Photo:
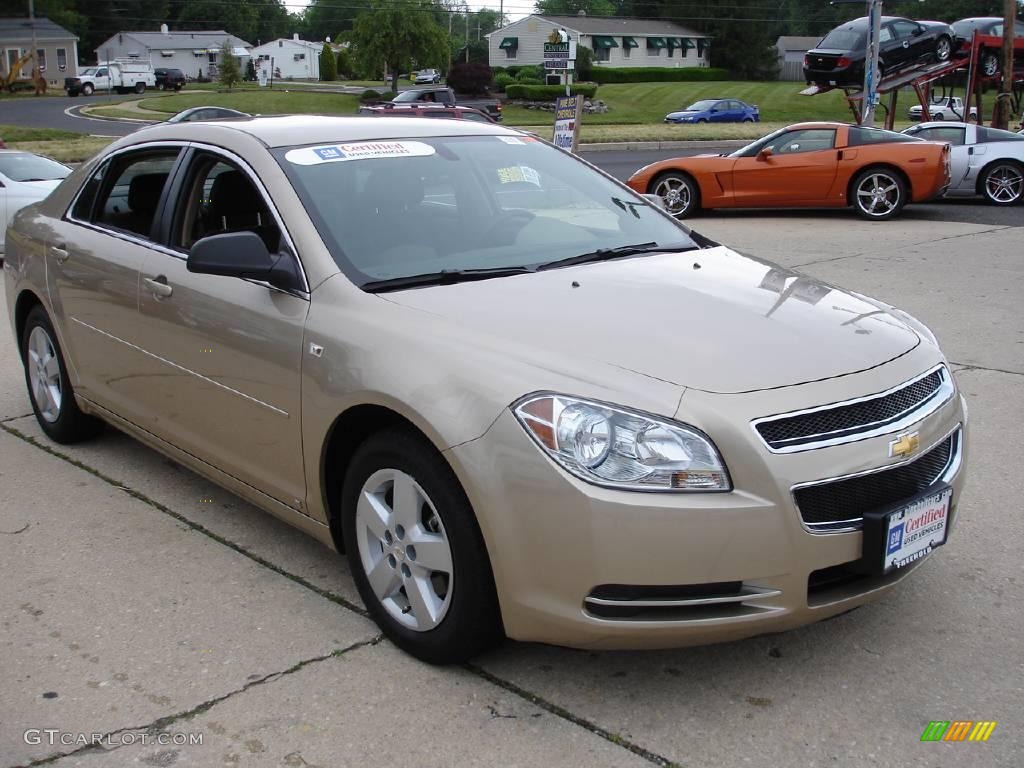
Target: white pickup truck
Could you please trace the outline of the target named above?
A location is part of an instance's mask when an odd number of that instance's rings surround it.
[[[156,81],[153,67],[148,61],[128,60],[119,60],[111,62],[100,62],[97,66],[84,68],[77,77],[65,79],[65,89],[69,96],[83,95],[88,96],[96,92],[105,92],[112,90],[122,94],[130,92],[144,93],[147,87],[156,87]]]
[[[930,103],[928,108],[929,119],[933,121],[949,120],[964,121],[964,107],[962,99],[958,97],[947,97]],[[923,108],[919,104],[910,107],[907,113],[909,119],[916,120],[922,120]],[[977,107],[971,107],[970,114],[970,119],[974,121],[977,117]]]

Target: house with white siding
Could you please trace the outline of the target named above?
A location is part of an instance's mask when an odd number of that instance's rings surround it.
[[[594,51],[594,67],[709,67],[710,37],[671,21],[602,17],[537,15],[533,14],[488,34],[489,64],[493,67],[536,65],[543,63],[543,46],[552,33],[560,30],[566,32],[571,40]]]
[[[217,69],[217,61],[223,42],[227,40],[235,57],[239,58],[244,71],[251,44],[225,31],[172,31],[163,23],[159,31],[127,31],[117,33],[95,49],[97,61],[112,61],[117,58],[135,58],[151,62],[154,68],[179,68],[188,78],[213,77]]]
[[[318,80],[320,76],[319,65],[323,44],[302,40],[296,32],[291,39],[282,38],[265,43],[252,49],[251,54],[258,69],[266,68],[273,78],[288,79],[309,79]]]

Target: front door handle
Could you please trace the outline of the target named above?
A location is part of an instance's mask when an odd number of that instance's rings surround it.
[[[155,278],[145,278],[144,281],[147,286],[155,296],[163,298],[169,297],[173,294],[173,289],[167,282],[167,277],[163,275],[159,275]]]
[[[51,253],[59,264],[63,264],[71,256],[65,244],[62,243],[58,246],[51,246],[50,249]]]

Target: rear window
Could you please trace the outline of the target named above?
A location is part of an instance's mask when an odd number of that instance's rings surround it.
[[[863,49],[865,45],[865,37],[863,33],[855,30],[843,29],[837,29],[828,34],[817,47],[820,49],[830,49],[848,51]]]

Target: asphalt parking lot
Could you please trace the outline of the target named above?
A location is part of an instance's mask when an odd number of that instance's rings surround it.
[[[508,642],[464,669],[428,667],[396,651],[364,616],[343,558],[111,429],[96,442],[69,448],[49,443],[33,421],[11,332],[0,333],[0,609],[3,685],[0,689],[0,765],[113,766],[476,766],[1019,766],[1024,752],[1024,567],[1021,516],[1024,392],[1024,216],[1011,225],[908,217],[881,226],[841,213],[705,215],[692,225],[716,240],[898,305],[927,322],[941,339],[969,405],[973,429],[968,484],[950,542],[884,600],[827,622],[780,635],[716,646],[654,652],[598,653]],[[931,720],[990,720],[999,723],[987,743],[921,743],[922,732]],[[98,747],[85,744],[94,733],[106,737]]]

